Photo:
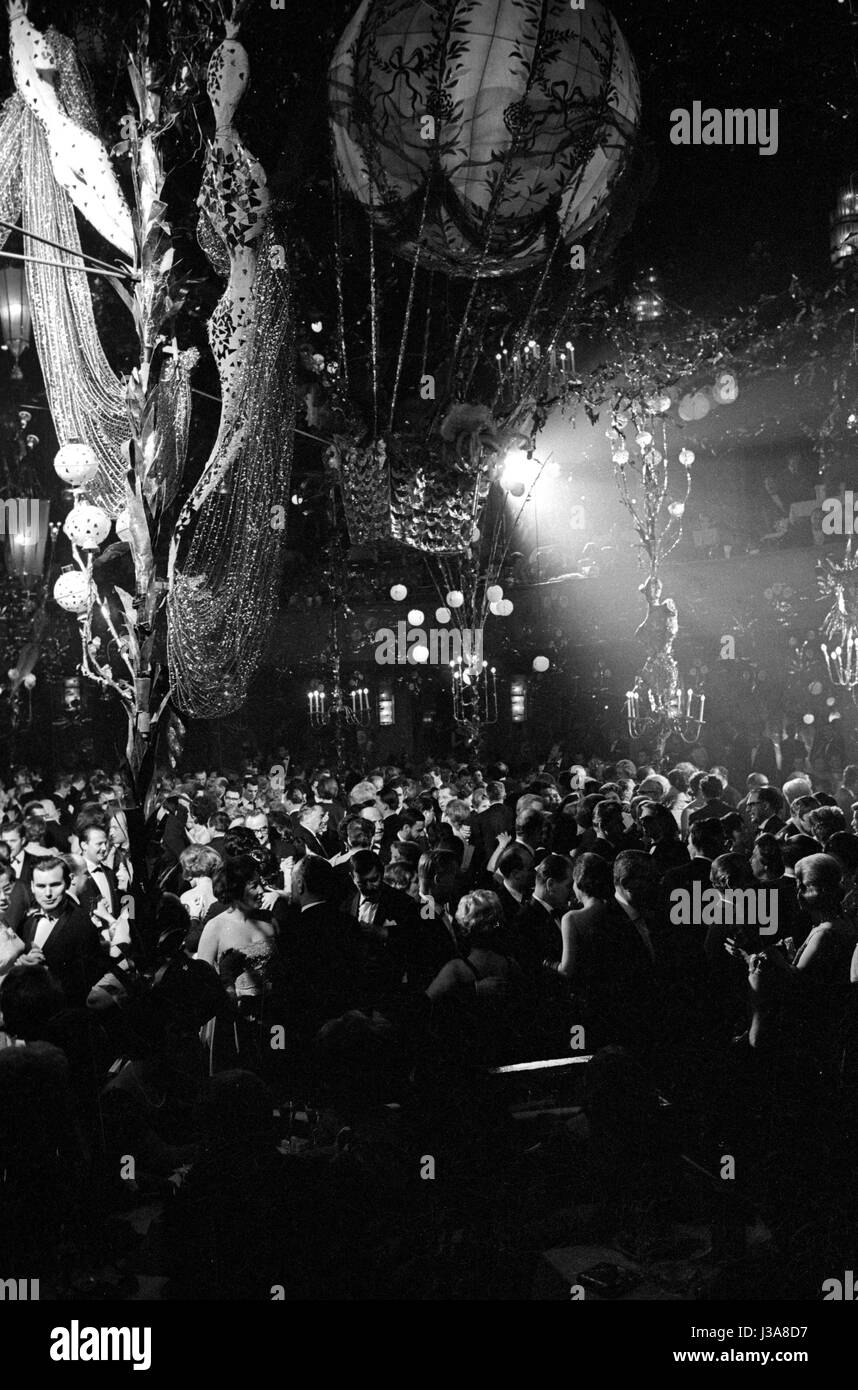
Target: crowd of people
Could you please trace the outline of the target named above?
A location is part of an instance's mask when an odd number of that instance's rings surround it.
[[[569,1210],[574,1229],[605,1237],[638,1224],[704,1217],[722,1230],[725,1200],[735,1226],[766,1228],[768,1264],[749,1266],[744,1238],[731,1256],[729,1292],[808,1297],[854,1243],[858,962],[858,765],[833,780],[800,773],[782,783],[754,770],[734,787],[725,768],[593,760],[569,766],[555,749],[550,765],[436,764],[356,770],[289,766],[161,776],[140,809],[120,775],[80,768],[47,781],[34,769],[15,768],[0,795],[0,1153],[3,1269],[36,1272],[63,1298],[89,1288],[114,1297],[136,1289],[129,1213],[151,1199],[160,1213],[146,1237],[145,1259],[164,1298],[321,1298],[512,1297],[524,1293],[552,1211]],[[549,1131],[523,1134],[494,1083],[502,1067],[580,1055],[589,1058],[579,1112]],[[681,1160],[715,1173],[731,1159],[729,1197],[687,1191]],[[717,908],[764,891],[775,910],[758,922]],[[675,913],[678,897],[697,905],[712,888],[710,915]]]

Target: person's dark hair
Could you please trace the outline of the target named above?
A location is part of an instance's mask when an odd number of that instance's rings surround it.
[[[303,875],[303,881],[306,892],[331,901],[335,891],[337,880],[336,871],[327,860],[315,855],[307,855],[300,862],[300,867],[296,871]]]
[[[736,853],[728,853],[718,857],[713,861],[710,873],[710,881],[714,887],[742,889],[757,887],[757,882],[753,874],[748,856]]]
[[[389,862],[384,869],[383,876],[385,884],[398,890],[407,893],[413,884],[416,872],[416,866],[403,859],[396,859]]]
[[[721,819],[714,817],[703,817],[693,822],[689,831],[689,842],[692,847],[700,851],[704,857],[711,859],[716,858],[723,848],[725,839],[722,821],[729,818],[726,816]],[[742,821],[740,816],[736,816],[738,823],[738,828],[742,828]]]
[[[644,820],[652,821],[656,824],[664,837],[675,839],[678,835],[679,829],[675,818],[670,810],[659,802],[647,801],[640,808],[639,823],[642,824]]]
[[[549,879],[560,881],[568,880],[572,873],[572,865],[569,859],[562,855],[549,852],[535,867],[535,874],[537,881],[543,884]]]
[[[782,842],[782,856],[785,866],[790,869],[794,869],[796,864],[803,858],[813,854],[822,853],[822,845],[815,838],[802,834],[791,837]]]
[[[761,863],[767,875],[780,878],[783,874],[784,864],[781,844],[773,834],[764,833],[756,837],[754,845]]]
[[[724,789],[724,785],[719,777],[711,774],[703,778],[700,785],[700,789],[702,794],[706,800],[712,800],[719,799]]]
[[[510,843],[501,853],[496,862],[496,870],[504,880],[513,874],[528,869],[532,866],[532,856],[525,849]]]
[[[23,835],[22,823],[20,819],[11,818],[8,812],[0,823],[0,835],[9,832],[14,832],[19,835]]]
[[[218,803],[216,798],[205,792],[200,792],[193,798],[191,810],[194,819],[199,825],[207,824],[212,816],[218,812]]]
[[[399,796],[397,792],[394,788],[388,786],[382,788],[378,795],[378,799],[386,808],[396,811],[399,806]]]
[[[242,824],[241,826],[232,826],[226,833],[224,840],[224,855],[226,859],[248,855],[254,850],[259,848],[259,843],[254,832]]]
[[[103,831],[107,834],[109,821],[100,806],[93,805],[82,809],[75,821],[75,833],[82,844],[86,842],[90,830],[94,829]]]
[[[232,819],[230,815],[222,810],[217,810],[209,819],[208,824],[209,828],[215,831],[219,836],[225,833],[229,828]]]
[[[585,830],[592,828],[593,822],[593,815],[595,808],[602,799],[598,794],[585,795],[579,802],[575,814],[576,823],[580,829]]]
[[[858,867],[858,836],[846,831],[837,831],[828,837],[824,851],[838,860],[847,874],[854,874]]]
[[[217,899],[228,907],[232,907],[241,901],[249,884],[260,879],[260,866],[250,855],[238,855],[231,857],[227,857],[214,877],[213,888]]]
[[[66,1002],[62,987],[45,965],[17,965],[12,967],[0,985],[0,1004],[6,1032],[13,1037],[28,1041],[41,1039],[46,1023],[64,1008]]]
[[[486,790],[489,802],[494,803],[500,802],[504,799],[505,791],[503,784],[498,781],[489,781],[486,785]]]
[[[612,865],[598,854],[586,852],[576,856],[572,870],[573,883],[583,894],[605,902],[610,901],[614,895],[614,882]]]
[[[613,866],[613,879],[615,887],[624,887],[632,878],[639,877],[644,874],[654,878],[658,878],[658,871],[650,856],[646,852],[639,850],[625,850],[616,856]]]
[[[351,855],[350,866],[353,874],[363,876],[369,873],[375,868],[382,869],[382,862],[380,858],[374,851],[367,849],[358,849]]]
[[[416,869],[421,855],[420,846],[412,841],[404,841],[394,840],[391,845],[391,861],[403,862]]]
[[[321,800],[332,800],[339,790],[339,786],[337,780],[332,776],[321,776],[317,784],[317,792]]]
[[[71,881],[71,870],[65,859],[55,854],[45,856],[41,856],[34,865],[33,870],[33,874],[45,871],[52,871],[58,867],[62,869],[63,873],[65,886],[68,887]]]
[[[674,768],[666,774],[671,785],[676,790],[685,794],[688,790],[688,777],[684,770],[678,768]]]

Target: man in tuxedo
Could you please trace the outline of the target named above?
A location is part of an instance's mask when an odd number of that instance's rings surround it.
[[[505,789],[501,781],[490,781],[486,788],[488,799],[486,807],[476,815],[473,822],[472,835],[476,846],[481,850],[484,861],[488,860],[496,848],[498,835],[502,832],[512,833],[515,827],[515,814],[512,808],[504,803]]]
[[[75,1008],[84,1005],[91,988],[110,969],[110,959],[101,942],[98,931],[86,911],[69,897],[70,868],[59,856],[50,856],[40,860],[33,871],[32,888],[35,904],[24,920],[21,934],[28,953],[22,960],[43,961],[62,986],[68,1005]]]
[[[459,956],[461,952],[454,916],[457,894],[458,861],[455,855],[448,850],[438,849],[421,854],[418,869],[418,882],[420,909],[419,936],[413,969],[409,975],[409,984],[420,990],[425,989],[448,961]]]
[[[781,805],[781,794],[772,786],[764,786],[753,789],[746,802],[746,814],[756,835],[764,833],[777,834],[786,824],[779,813]]]
[[[102,902],[112,919],[118,918],[121,908],[121,897],[113,870],[109,868],[105,862],[110,849],[108,833],[103,820],[84,815],[80,817],[77,826],[77,833],[86,867],[86,878],[82,884],[78,896],[82,909],[91,916]]]
[[[360,936],[354,919],[337,908],[334,901],[337,891],[336,874],[329,862],[315,855],[307,855],[296,863],[292,877],[292,896],[301,912],[281,935],[281,948],[288,978],[287,988],[291,1004],[290,1013],[300,1039],[307,1040],[325,1023],[364,1003],[363,966]]]
[[[559,962],[562,954],[560,919],[570,904],[573,888],[572,863],[562,855],[548,854],[536,865],[534,891],[530,900],[521,906],[512,924],[513,952],[524,970],[536,976],[540,974],[544,961]]]
[[[30,884],[34,867],[39,863],[41,857],[26,851],[26,832],[23,824],[6,819],[0,826],[0,838],[8,847],[11,866],[16,878],[26,885]]]
[[[345,808],[339,798],[339,784],[333,776],[322,773],[314,785],[314,792],[317,803],[323,807],[327,815],[326,829],[321,838],[329,856],[337,853],[340,848],[340,830],[346,814]]]
[[[419,912],[418,904],[406,894],[384,883],[382,862],[372,850],[357,850],[352,857],[350,866],[353,890],[343,903],[343,910],[357,920],[362,949],[369,1005],[381,1008],[399,993],[414,961],[418,950]]]
[[[494,887],[502,907],[505,923],[511,926],[532,890],[534,881],[533,866],[533,857],[527,849],[511,842],[500,852],[494,872],[496,879],[500,879],[500,883]]]
[[[324,858],[328,857],[323,838],[327,826],[328,814],[324,806],[319,803],[303,805],[297,815],[297,824],[294,832],[295,840],[304,846],[304,852]]]
[[[698,882],[704,886],[710,886],[711,863],[725,851],[724,833],[719,819],[705,818],[694,822],[689,832],[688,847],[689,856],[688,861],[669,868],[664,872],[661,882],[664,900],[669,904],[671,892],[678,888],[692,892],[694,883]]]

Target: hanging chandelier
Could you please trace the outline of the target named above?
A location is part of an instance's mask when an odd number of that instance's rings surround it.
[[[359,726],[365,727],[370,724],[372,715],[368,687],[360,687],[344,690],[336,674],[329,693],[320,681],[308,693],[308,714],[311,726],[319,728],[328,725]]]
[[[699,742],[704,724],[705,694],[690,686],[683,690],[678,674],[663,697],[643,675],[638,675],[634,688],[626,693],[626,718],[630,737],[636,739],[653,734],[659,739],[677,735],[686,743],[695,744]]]

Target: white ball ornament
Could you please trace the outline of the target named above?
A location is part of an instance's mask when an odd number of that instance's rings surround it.
[[[464,603],[464,596],[462,592],[457,590],[450,590],[446,596],[446,603],[449,608],[453,609],[457,609],[462,607]]]
[[[79,441],[73,441],[61,446],[54,459],[55,471],[62,480],[73,487],[84,487],[94,479],[99,469],[99,463],[96,455],[89,445]]]
[[[409,624],[415,627],[419,627],[424,622],[424,615],[423,611],[415,608],[409,611],[407,616]]]
[[[503,599],[498,605],[498,612],[500,617],[507,617],[512,614],[514,605],[511,600]]]
[[[493,584],[488,587],[486,591],[486,596],[490,604],[500,602],[503,598],[503,587],[497,584]]]
[[[550,663],[548,658],[540,655],[534,658],[532,664],[534,671],[540,673],[544,673],[549,669]]]
[[[679,453],[679,461],[682,466],[688,468],[694,463],[695,455],[693,451],[687,448],[682,448]]]
[[[415,662],[419,664],[427,664],[430,655],[428,647],[419,643],[411,649],[411,655]]]
[[[390,598],[396,602],[404,601],[407,596],[407,589],[405,585],[399,584],[394,584],[390,590]]]
[[[60,574],[54,586],[53,596],[58,605],[67,612],[79,615],[85,613],[90,605],[90,579],[84,571],[70,567]]]
[[[441,624],[445,624],[449,622],[451,617],[450,609],[444,607],[437,608],[435,613],[436,621]]]
[[[103,543],[110,531],[110,518],[103,509],[86,502],[77,502],[68,514],[63,525],[64,532],[73,544],[84,550],[95,550]]]

